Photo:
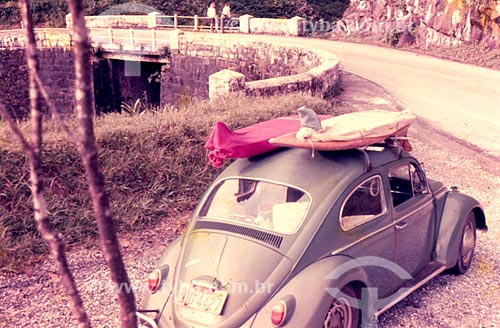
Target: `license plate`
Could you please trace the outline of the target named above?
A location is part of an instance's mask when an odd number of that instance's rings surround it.
[[[209,288],[193,284],[183,283],[179,289],[176,302],[178,304],[189,308],[214,314],[220,315],[228,295],[227,291],[218,290],[218,289]]]

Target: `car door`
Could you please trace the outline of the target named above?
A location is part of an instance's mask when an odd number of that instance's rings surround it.
[[[433,247],[434,229],[433,215],[434,207],[433,198],[429,191],[423,171],[419,168],[418,163],[411,162],[399,163],[391,167],[388,171],[388,180],[390,188],[392,213],[392,218],[394,222],[395,234],[395,262],[413,277],[431,261]],[[402,281],[395,281],[396,288],[401,285]]]
[[[348,247],[342,251],[342,254],[352,257],[362,265],[370,278],[371,286],[377,288],[379,297],[384,297],[392,292],[395,272],[393,270],[395,235],[392,219],[387,202],[387,196],[384,192],[382,175],[374,174],[353,185],[354,186],[343,200],[340,212],[340,227],[342,231],[336,238]]]

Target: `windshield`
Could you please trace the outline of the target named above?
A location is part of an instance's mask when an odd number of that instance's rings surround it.
[[[311,198],[304,191],[288,186],[257,180],[232,178],[222,181],[212,192],[203,206],[199,216],[203,218],[227,221],[238,224],[250,225],[284,234],[290,234],[295,232],[301,224],[307,212]]]

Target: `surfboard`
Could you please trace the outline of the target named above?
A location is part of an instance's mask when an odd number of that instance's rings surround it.
[[[230,129],[222,122],[216,123],[210,136],[204,147],[209,150],[208,158],[215,167],[221,167],[226,158],[247,158],[268,152],[276,149],[281,146],[269,144],[269,139],[275,137],[294,131],[298,131],[301,127],[300,117],[296,115],[297,116],[283,117],[269,120],[254,124],[234,131]],[[331,115],[318,115],[319,119],[324,119],[331,118]]]
[[[363,147],[383,142],[388,138],[396,138],[405,150],[411,151],[411,147],[406,137],[409,126],[416,120],[416,116],[408,111],[396,112],[381,110],[372,110],[370,111],[355,112],[337,116],[321,121],[323,129],[319,131],[301,128],[296,132],[291,132],[275,137],[269,139],[269,143],[276,146],[295,148],[306,148],[320,150],[342,150]]]

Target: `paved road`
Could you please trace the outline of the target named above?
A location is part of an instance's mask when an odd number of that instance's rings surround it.
[[[366,45],[311,39],[288,38],[288,42],[310,46],[330,51],[337,54],[342,63],[343,69],[347,71],[377,83],[405,107],[440,128],[456,137],[472,144],[495,156],[500,157],[500,71],[492,70],[393,49]]]

